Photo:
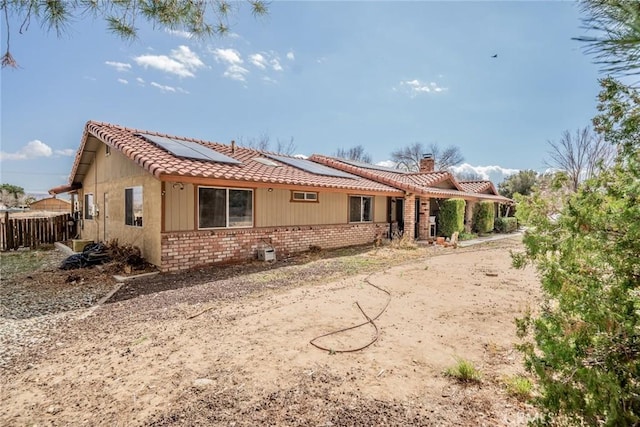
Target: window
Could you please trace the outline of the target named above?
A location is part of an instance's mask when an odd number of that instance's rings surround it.
[[[94,209],[94,198],[93,194],[89,193],[90,194],[85,194],[84,199],[84,218],[87,219],[93,219]]]
[[[198,187],[198,214],[199,228],[220,228],[249,227],[253,226],[253,190],[221,188]]]
[[[373,220],[372,209],[372,197],[368,196],[349,196],[349,222],[370,222]]]
[[[129,188],[125,189],[125,224],[131,226],[143,227],[143,194],[142,187],[138,186],[138,187]]]
[[[291,201],[302,202],[317,202],[318,200],[318,193],[316,192],[308,192],[296,191],[292,191],[292,194]]]

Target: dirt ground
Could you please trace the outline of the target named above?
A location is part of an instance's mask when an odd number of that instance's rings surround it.
[[[539,283],[533,269],[512,270],[509,252],[522,246],[517,237],[463,249],[420,248],[410,253],[387,248],[370,250],[331,261],[320,259],[301,265],[283,266],[206,281],[206,274],[196,274],[189,286],[177,286],[189,276],[162,275],[148,282],[149,291],[144,292],[145,281],[127,285],[107,305],[70,311],[63,326],[52,330],[50,339],[16,358],[0,376],[0,425],[28,425],[191,426],[195,425],[360,426],[382,425],[523,426],[534,413],[530,406],[509,395],[504,386],[505,378],[524,372],[520,355],[514,350],[515,336],[514,319],[539,300]],[[482,373],[481,383],[462,385],[443,373],[460,359],[470,360]],[[364,326],[313,340],[322,335],[359,324]],[[377,341],[360,351],[348,351],[369,345],[377,335]]]

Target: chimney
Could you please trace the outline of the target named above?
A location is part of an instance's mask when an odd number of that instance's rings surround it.
[[[236,145],[235,140],[232,140],[231,143],[231,151],[233,155],[235,152]]]
[[[434,170],[435,164],[435,160],[433,154],[429,153],[430,154],[423,154],[423,158],[420,160],[419,171],[421,173],[426,173],[433,172]]]

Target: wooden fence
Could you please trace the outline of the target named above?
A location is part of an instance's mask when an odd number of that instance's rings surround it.
[[[65,214],[52,217],[20,218],[10,218],[8,213],[6,213],[0,222],[0,250],[5,251],[12,250],[16,250],[21,247],[29,247],[33,249],[37,248],[43,244],[52,244],[56,242],[69,240],[74,236],[75,228],[70,214]]]

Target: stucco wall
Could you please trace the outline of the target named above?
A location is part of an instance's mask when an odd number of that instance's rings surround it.
[[[89,240],[107,242],[113,239],[117,239],[119,244],[129,244],[137,246],[141,249],[144,259],[159,266],[160,260],[161,206],[161,182],[116,150],[111,150],[110,154],[106,155],[105,144],[99,142],[94,158],[82,184],[82,188],[78,195],[84,210],[84,194],[92,193],[99,212],[93,219],[84,219],[81,224],[81,238]],[[125,189],[137,186],[143,187],[143,227],[125,225]],[[92,143],[97,144],[95,138]]]

